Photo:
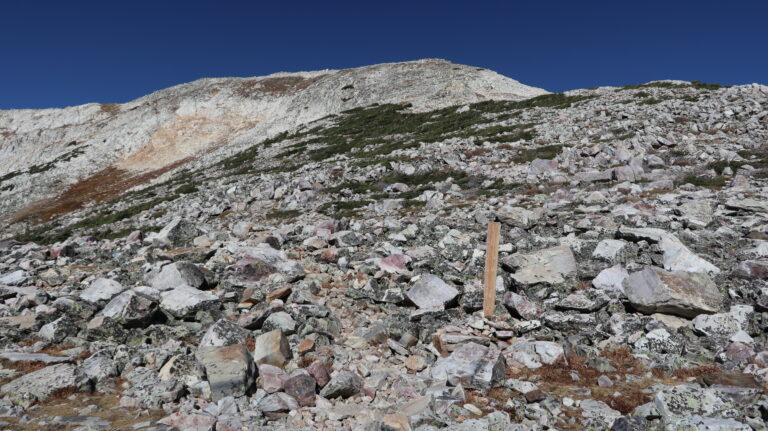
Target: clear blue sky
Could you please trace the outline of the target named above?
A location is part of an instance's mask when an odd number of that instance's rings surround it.
[[[522,82],[555,91],[596,86],[646,82],[657,79],[679,79],[736,84],[756,82],[768,84],[768,1],[678,1],[674,0],[548,1],[365,1],[162,1],[63,1],[8,0],[0,4],[0,109],[58,107],[93,102],[124,102],[162,88],[203,77],[256,76],[276,72],[352,67],[377,63],[433,57],[489,68]]]

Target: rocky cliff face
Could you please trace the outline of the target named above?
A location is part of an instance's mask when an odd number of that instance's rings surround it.
[[[488,70],[437,60],[424,60],[413,62],[385,64],[353,69],[295,73],[283,73],[254,78],[204,79],[163,90],[124,104],[92,104],[62,109],[0,111],[0,216],[9,216],[36,201],[61,195],[71,186],[83,181],[92,180],[76,191],[81,197],[80,202],[67,202],[67,210],[92,201],[117,196],[127,189],[199,158],[212,161],[221,155],[314,120],[346,110],[378,103],[411,103],[415,110],[428,110],[485,100],[518,100],[544,94],[544,90],[526,86]],[[45,215],[49,202],[16,214],[21,217]]]
[[[13,155],[25,161],[0,187],[44,185],[53,197],[39,202],[16,193],[5,207],[26,221],[1,230],[0,257],[0,416],[8,429],[301,430],[689,430],[766,430],[768,370],[768,88],[758,84],[730,87],[694,82],[670,81],[542,94],[485,71],[433,60],[342,71],[239,80],[207,80],[171,89],[119,107],[90,106],[39,114],[37,129],[16,128],[19,134],[63,137],[59,155]],[[482,315],[487,226],[492,220],[501,224],[496,303],[491,316]],[[64,127],[56,115],[82,113],[105,121]],[[86,151],[70,132],[78,128],[94,133]],[[70,176],[55,187],[53,173],[65,174],[86,169],[81,179]],[[98,150],[105,160],[83,168]]]

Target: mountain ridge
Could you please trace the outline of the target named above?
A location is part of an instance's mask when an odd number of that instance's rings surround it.
[[[0,215],[16,211],[35,200],[54,197],[61,189],[110,167],[136,173],[159,171],[204,152],[224,147],[234,151],[254,140],[260,140],[310,121],[348,109],[379,103],[411,103],[416,111],[488,99],[514,100],[546,93],[484,69],[458,65],[442,60],[429,59],[402,63],[388,63],[352,69],[289,73],[283,72],[254,78],[206,78],[164,89],[123,104],[89,104],[61,109],[0,111],[0,131],[4,138],[0,146],[0,159],[4,162],[0,177],[6,178],[4,200],[0,207]],[[34,175],[35,188],[22,175],[8,176],[26,170]]]

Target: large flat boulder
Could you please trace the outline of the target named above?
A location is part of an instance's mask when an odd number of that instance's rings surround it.
[[[513,272],[512,279],[519,285],[527,286],[541,283],[546,284],[558,284],[564,282],[566,277],[575,274],[577,270],[576,260],[569,246],[564,245],[540,250],[530,253],[516,253],[502,260],[502,266],[509,271]]]
[[[459,294],[458,290],[435,275],[426,274],[421,276],[407,292],[406,295],[410,300],[420,308],[431,308],[444,306],[455,299]]]
[[[19,378],[0,387],[0,394],[16,397],[30,395],[42,401],[47,399],[58,392],[65,390],[76,390],[84,384],[84,377],[78,373],[74,364],[62,363],[46,367],[37,371],[26,374]]]
[[[712,279],[704,273],[681,271],[668,271],[653,267],[647,267],[642,270],[631,274],[624,280],[622,285],[631,305],[641,312],[648,313],[668,313],[691,318],[703,313],[715,313],[722,307],[724,298]]]
[[[92,303],[96,303],[108,301],[126,289],[118,282],[114,280],[106,278],[97,278],[84,290],[79,295],[82,300]]]
[[[182,285],[170,290],[162,293],[162,299],[160,303],[160,309],[179,319],[193,317],[197,311],[218,307],[219,302],[219,298],[210,292],[202,291],[187,285]]]

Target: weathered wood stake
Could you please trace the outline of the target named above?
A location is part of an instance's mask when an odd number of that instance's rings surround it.
[[[496,222],[489,222],[488,227],[486,247],[486,256],[484,278],[484,291],[483,314],[486,318],[492,316],[495,308],[496,290],[496,281],[498,257],[500,230],[500,223]]]

